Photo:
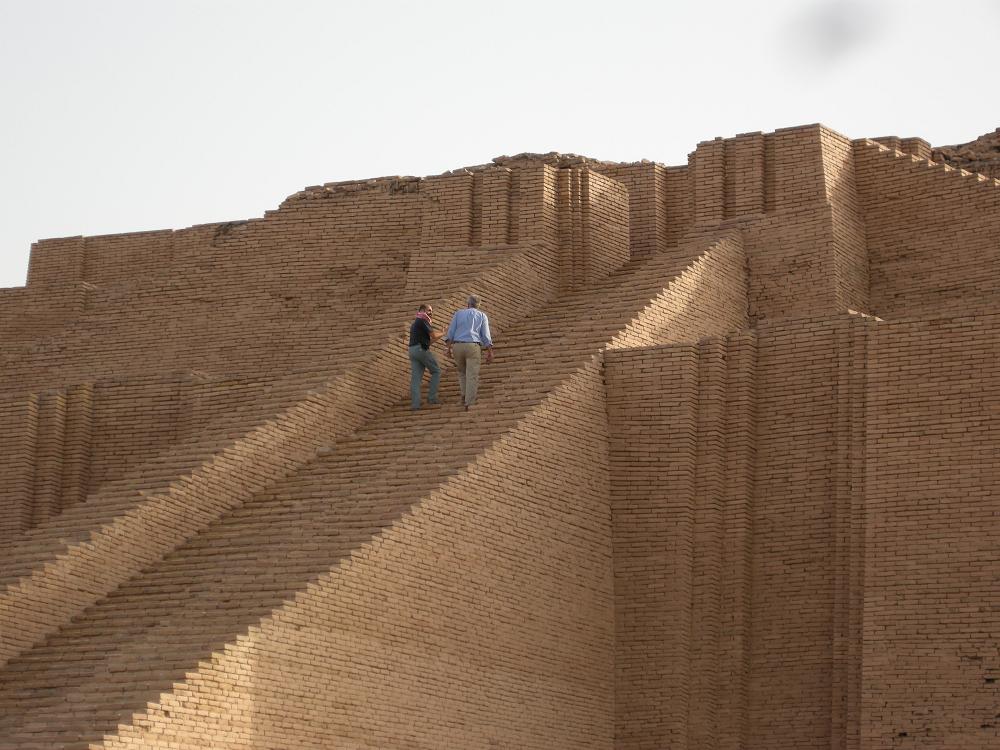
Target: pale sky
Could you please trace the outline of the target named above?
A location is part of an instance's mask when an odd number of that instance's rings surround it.
[[[522,151],[572,152],[609,160],[683,164],[699,140],[820,121],[852,138],[887,135],[920,136],[937,145],[965,142],[1000,125],[997,85],[1000,0],[828,0],[601,2],[383,0],[378,2],[219,0],[0,0],[0,287],[23,285],[31,242],[42,238],[171,228],[258,216],[306,185],[394,174],[428,175]]]

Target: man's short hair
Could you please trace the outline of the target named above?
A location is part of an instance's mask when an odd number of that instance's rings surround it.
[[[420,304],[420,305],[418,309],[419,312],[425,312],[427,309],[427,304]]]
[[[476,308],[478,307],[479,299],[476,295],[469,295],[467,302],[468,307]]]

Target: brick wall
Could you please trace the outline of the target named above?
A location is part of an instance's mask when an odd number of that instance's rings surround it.
[[[218,428],[224,424],[222,432],[263,420],[295,404],[311,388],[323,386],[323,379],[320,373],[290,373],[277,377],[211,379],[190,373],[171,376],[153,376],[100,381],[20,396],[7,396],[10,407],[0,412],[0,431],[23,448],[6,450],[10,472],[26,472],[28,491],[16,490],[28,509],[23,518],[21,504],[4,504],[0,513],[1,539],[8,540],[52,517],[110,483],[128,477],[150,477],[158,460],[180,441],[204,440],[208,434],[224,440]]]
[[[820,125],[780,130],[770,134],[755,133],[701,143],[691,156],[689,170],[693,177],[692,197],[696,217],[691,232],[704,232],[718,226],[739,228],[743,232],[750,268],[751,318],[758,320],[868,309],[868,262],[864,227],[854,177],[853,155],[850,141]]]
[[[611,177],[623,185],[627,192],[628,204],[630,246],[632,257],[646,257],[665,248],[668,242],[668,221],[666,207],[666,168],[661,165],[649,162],[634,164],[601,164],[594,167],[596,171]]]
[[[700,143],[689,158],[690,190],[694,207],[694,226],[710,227],[727,220],[744,219],[779,211],[796,211],[806,205],[826,201],[826,177],[822,168],[824,140],[833,136],[832,132],[818,125],[782,129],[769,134],[749,133],[726,139],[720,138]]]
[[[158,454],[160,450],[241,403],[261,396],[253,385],[275,380],[291,369],[311,370],[313,385],[337,375],[399,335],[417,304],[439,294],[438,309],[448,315],[448,294],[465,295],[495,264],[509,262],[525,245],[469,248],[471,234],[502,239],[518,232],[510,220],[511,169],[499,168],[486,172],[420,180],[384,180],[308,189],[262,220],[195,227],[186,230],[46,241],[35,246],[28,288],[2,291],[0,333],[5,340],[0,386],[9,392],[64,393],[82,380],[101,380],[89,456],[76,445],[73,472],[86,471],[84,494]],[[23,530],[63,508],[58,485],[63,449],[60,409],[42,409],[42,433],[32,430],[41,485],[24,502],[45,509],[9,526]],[[524,225],[521,234],[557,244],[554,174],[545,165],[525,165],[514,219]],[[203,393],[182,394],[170,383],[185,379],[193,369],[214,380],[221,373],[237,373],[226,404]],[[187,394],[198,403],[214,403],[202,416],[185,412]],[[543,259],[524,293],[547,281],[548,269]],[[430,269],[420,286],[421,273],[407,274],[413,265]],[[595,250],[611,247],[596,230]],[[601,195],[594,207],[603,219],[606,201]],[[461,243],[461,253],[447,252],[448,241]],[[3,509],[4,517],[22,513],[12,505]],[[535,262],[548,250],[528,250]],[[150,372],[168,386],[151,385]],[[616,253],[624,254],[619,232]],[[62,396],[42,397],[55,404]]]
[[[612,352],[607,359],[620,650],[635,632],[634,648],[619,654],[620,746],[819,747],[993,747],[997,742],[998,651],[989,634],[995,608],[994,430],[1000,389],[995,316],[889,323],[854,317],[769,324],[728,340]]]
[[[858,729],[864,455],[864,367],[868,322],[858,317],[764,325],[759,331],[671,346],[611,351],[607,360],[618,627],[618,747],[845,747]]]
[[[626,263],[630,256],[628,193],[621,183],[587,168],[567,168],[559,170],[559,240],[561,271],[564,290],[584,288],[597,282]]]
[[[796,211],[782,211],[753,222],[743,230],[750,272],[750,307],[752,319],[759,322],[770,319],[792,318],[807,315],[814,311],[832,312],[838,308],[833,263],[835,249],[832,233],[832,213],[829,205],[817,205]]]
[[[80,315],[85,308],[89,289],[82,283],[62,284],[64,285],[25,287],[0,289],[0,339],[5,345],[0,354],[0,361],[6,369],[20,364],[24,358],[23,352],[31,350],[29,342],[55,332]]]
[[[58,744],[119,728],[107,746],[208,746],[766,748],[994,747],[1000,656],[994,641],[996,404],[997,183],[927,162],[920,139],[854,142],[816,125],[701,142],[685,166],[603,163],[576,156],[524,155],[425,179],[398,177],[309,187],[260,218],[172,231],[42,241],[34,247],[27,288],[0,291],[0,658],[0,743]],[[257,585],[319,550],[307,535],[265,574],[253,573],[231,537],[253,501],[290,513],[277,486],[323,493],[308,481],[374,458],[404,460],[407,422],[392,410],[406,395],[405,327],[417,303],[431,301],[443,321],[473,292],[482,297],[510,367],[497,370],[480,420],[436,412],[421,431],[468,455],[415,471],[414,501],[406,476],[364,486],[343,512],[344,558],[297,588],[213,595],[215,583]],[[182,591],[194,560],[211,572],[196,593],[198,607],[242,608],[209,649],[159,591]],[[42,719],[16,715],[21,705],[33,705]]]
[[[6,541],[20,534],[32,524],[34,499],[34,468],[37,439],[38,407],[37,395],[5,396],[0,402],[0,473],[3,478],[0,488],[0,541]]]
[[[319,446],[351,432],[407,392],[405,347],[398,333],[299,400],[263,422],[252,410],[249,416],[220,414],[219,421],[207,435],[197,435],[163,459],[156,458],[139,477],[112,485],[98,497],[33,530],[0,556],[0,566],[8,585],[0,601],[0,658],[6,660],[57,628],[76,613],[246,499],[251,494],[293,471],[312,457]],[[474,280],[468,289],[489,300],[499,330],[551,298],[557,283],[555,260],[547,249],[530,248]],[[439,305],[446,317],[464,304],[464,296],[455,296]],[[46,554],[40,560],[31,550],[47,539]]]
[[[820,132],[824,178],[827,200],[830,206],[830,231],[833,243],[832,247],[833,273],[837,310],[847,310],[866,311],[870,309],[869,282],[869,266],[866,229],[856,185],[853,148],[850,140],[826,128],[822,128]]]
[[[690,607],[672,608],[672,602],[691,601],[692,587],[690,570],[695,454],[691,399],[698,399],[697,379],[692,384],[689,370],[680,362],[690,360],[691,346],[661,350],[677,357],[677,367],[661,367],[634,354],[630,346],[691,339],[743,328],[747,321],[746,282],[742,249],[735,236],[727,236],[682,275],[648,312],[644,335],[636,325],[630,335],[618,338],[607,356],[608,409],[611,432],[612,510],[615,564],[616,630],[616,748],[682,746],[689,702]],[[670,482],[670,496],[662,495],[656,488],[659,482]],[[662,389],[657,394],[645,393],[639,382]]]
[[[618,747],[707,746],[740,747],[745,735],[747,693],[748,555],[752,469],[753,338],[745,336],[732,340],[704,339],[701,344],[616,352],[608,358],[611,425],[619,653],[617,690],[620,699]]]
[[[864,398],[853,376],[864,372],[864,354],[852,340],[865,335],[865,319],[847,319],[828,321],[800,321],[763,327],[758,331],[756,451],[753,527],[753,602],[751,608],[750,709],[749,746],[839,746],[834,718],[843,715],[853,674],[838,646],[852,622],[842,612],[851,603],[849,581],[855,568],[849,510],[855,468],[849,448],[864,440],[855,433],[859,415],[850,412],[851,403]]]
[[[119,735],[113,747],[192,741],[208,730],[219,747],[339,741],[365,746],[397,745],[535,747],[556,743],[577,747],[612,747],[614,699],[610,513],[607,486],[607,426],[599,360],[595,358],[558,387],[468,468],[424,499],[389,530],[351,555],[351,563],[340,567],[210,663]],[[729,329],[746,323],[745,264],[737,237],[729,235],[707,245],[706,252],[645,307],[608,345],[685,338],[701,327]],[[313,691],[306,698],[295,686],[327,683],[330,672],[340,675],[337,690]],[[213,707],[213,725],[206,731],[203,713],[186,707]],[[324,654],[321,659],[289,657],[289,653]],[[392,674],[387,686],[379,675]]]
[[[535,161],[516,166],[416,180],[383,180],[311,188],[287,199],[280,209],[259,220],[202,226],[178,231],[42,242],[36,247],[27,291],[86,281],[86,305],[69,320],[63,312],[53,316],[50,296],[40,311],[49,316],[43,353],[35,342],[15,343],[5,355],[11,365],[0,372],[0,387],[36,390],[115,375],[194,370],[218,373],[268,374],[288,368],[331,367],[384,338],[429,291],[449,295],[497,256],[493,249],[535,243],[555,250],[561,247],[557,168]],[[577,194],[580,246],[574,246],[570,221],[563,272],[571,286],[571,271],[590,284],[627,261],[627,196],[619,184],[596,173],[586,179],[587,195]],[[483,252],[456,265],[435,263],[436,287],[414,290],[413,298],[399,299],[412,269],[426,267],[439,250],[478,248]],[[150,263],[112,273],[118,258],[169,258],[174,262],[159,268]],[[5,292],[13,320],[27,311],[25,293]],[[105,268],[100,277],[87,274],[87,269]]]
[[[667,227],[665,244],[669,247],[685,236],[693,223],[693,192],[691,188],[691,172],[689,166],[680,166],[665,168],[665,194],[664,199]]]
[[[901,138],[897,136],[887,136],[870,139],[893,150],[897,150],[915,157],[928,160],[932,158],[933,151],[929,143],[921,138]]]
[[[1000,652],[996,636],[1000,623],[1000,591],[996,552],[1000,529],[997,505],[1000,440],[1000,319],[995,315],[893,322],[880,325],[872,337],[869,365],[868,489],[866,499],[867,538],[865,556],[862,723],[863,747],[934,747],[991,748],[1000,744]]]
[[[607,503],[607,430],[601,371],[596,361],[553,393],[544,404],[478,460],[424,500],[392,528],[210,661],[106,744],[110,747],[170,747],[170,743],[197,744],[210,737],[214,748],[270,746],[429,747],[612,748],[613,738],[613,625],[610,515]]]
[[[406,205],[415,201],[411,195],[372,191],[296,203],[263,221],[229,227],[204,227],[173,233],[174,253],[186,260],[160,276],[123,280],[89,289],[85,311],[72,324],[52,333],[43,347],[27,345],[9,350],[12,361],[0,377],[6,387],[45,388],[102,377],[170,370],[265,373],[332,357],[329,332],[344,337],[340,326],[352,326],[364,318],[404,277],[409,246],[420,229],[419,212],[407,217]],[[377,319],[373,324],[376,338],[385,333]]]
[[[5,475],[0,504],[0,540],[7,543],[32,527],[59,513],[66,505],[78,502],[86,495],[89,475],[90,427],[92,391],[89,383],[69,390],[6,397],[0,413],[0,432],[4,433],[3,470]]]
[[[995,304],[1000,276],[1000,243],[996,240],[1000,229],[1000,189],[995,181],[889,149],[870,141],[855,141],[855,157],[858,190],[866,223],[871,272],[871,312],[885,318],[904,317],[922,313],[932,317],[946,312],[954,315],[976,308],[988,309]]]
[[[701,250],[679,276],[670,280],[667,286],[649,304],[638,319],[624,331],[614,337],[609,346],[610,350],[660,343],[689,340],[708,334],[732,330],[745,326],[747,321],[747,284],[745,255],[738,233],[728,232],[711,241],[690,241],[686,245],[689,252],[694,248]]]

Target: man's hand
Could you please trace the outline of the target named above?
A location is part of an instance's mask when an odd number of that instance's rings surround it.
[[[493,351],[491,347],[490,349],[486,349],[485,356],[485,362],[487,363],[491,363],[493,359]]]
[[[452,347],[449,341],[446,347],[446,351],[445,353],[447,358],[449,359],[453,359],[453,356]]]

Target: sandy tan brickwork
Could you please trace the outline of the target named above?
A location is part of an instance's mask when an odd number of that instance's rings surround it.
[[[307,187],[259,219],[123,235],[42,240],[33,249],[27,286],[0,292],[0,748],[545,748],[770,750],[995,747],[1000,740],[1000,629],[997,302],[1000,285],[1000,183],[929,160],[938,153],[918,137],[851,140],[818,124],[702,141],[683,165],[622,164],[563,154],[522,154],[432,177],[389,177]],[[442,327],[472,292],[482,297],[498,347],[473,411],[459,406],[455,375],[445,361],[441,407],[409,411],[405,331],[419,302],[432,302]]]
[[[619,661],[616,674],[621,748],[711,746],[722,747],[842,746],[832,737],[834,715],[846,708],[846,691],[857,686],[846,657],[836,649],[850,640],[851,577],[859,562],[851,557],[850,492],[863,468],[852,463],[859,425],[849,410],[857,393],[855,338],[865,330],[866,320],[847,318],[767,324],[757,330],[687,344],[613,352],[608,359],[609,405]],[[651,444],[671,447],[651,452]]]
[[[718,669],[703,669],[713,661],[719,664],[724,641],[736,632],[719,633],[722,593],[716,584],[720,582],[727,489],[720,486],[719,459],[724,448],[720,409],[704,408],[705,429],[699,431],[699,344],[609,352],[607,364],[611,437],[612,506],[616,609],[616,748],[687,747],[691,734],[689,714],[722,710],[730,716],[724,731],[740,735],[740,704],[746,700],[746,670],[736,669],[723,692],[710,687],[724,683]],[[704,390],[705,398],[718,401],[727,376],[718,370],[726,366],[713,339],[706,339],[703,348],[714,353],[704,375],[722,381]],[[696,525],[709,533],[697,550],[711,574],[695,576]],[[691,621],[697,587],[712,615]],[[746,521],[747,498],[735,499],[733,525]],[[720,697],[731,698],[734,711],[718,706]],[[696,464],[699,458],[709,468],[698,478]],[[650,402],[644,390],[665,396]],[[702,731],[719,723],[695,722]],[[738,543],[727,549],[738,555],[741,548]],[[745,616],[746,599],[736,607]],[[650,449],[669,440],[670,448]],[[714,453],[714,466],[706,459]]]
[[[997,562],[1000,424],[1000,318],[990,315],[886,322],[874,328],[869,342],[868,399],[868,483],[865,506],[866,540],[861,710],[863,746],[992,748],[1000,745],[1000,569]]]
[[[551,747],[607,748],[612,740],[614,707],[608,687],[613,669],[612,575],[607,490],[607,433],[600,368],[594,362],[550,395],[540,408],[460,474],[425,498],[378,540],[357,550],[350,558],[187,677],[183,685],[134,720],[108,747],[169,747],[209,742],[215,747],[278,747],[290,743],[315,747]],[[340,676],[332,689],[315,680],[325,671]],[[370,680],[377,673],[393,675],[384,685]],[[528,484],[521,479],[527,471],[539,477]]]
[[[288,408],[283,409],[262,423],[233,423],[223,417],[218,424],[160,456],[155,467],[143,466],[134,481],[119,481],[34,529],[3,552],[3,609],[0,613],[0,658],[6,659],[60,625],[82,607],[113,588],[252,493],[300,467],[324,441],[345,435],[404,393],[405,365],[391,354],[401,345],[392,339]],[[500,325],[524,312],[524,307],[550,295],[556,278],[539,273],[545,260],[530,262],[523,256],[508,263],[521,265],[521,273],[511,265],[473,283],[473,287],[492,298]],[[441,305],[446,310],[456,310],[463,301],[458,297]],[[46,555],[38,555],[40,542],[57,537],[59,542],[47,541]],[[49,519],[36,513],[31,518]]]
[[[137,690],[131,706],[140,706],[157,695],[141,696],[146,680],[125,672],[126,683],[105,680],[98,692],[78,669],[67,669],[67,663],[85,665],[106,660],[142,662],[156,671],[145,679],[165,681],[161,689],[170,686],[169,666],[178,658],[176,680],[194,667],[199,653],[207,653],[224,621],[234,637],[263,608],[273,607],[274,585],[282,580],[289,596],[323,570],[324,559],[336,560],[373,531],[389,523],[418,498],[421,486],[435,475],[419,463],[408,470],[397,450],[411,440],[407,423],[392,413],[388,424],[378,419],[353,441],[340,444],[333,453],[271,492],[260,494],[247,506],[171,554],[155,572],[135,578],[33,653],[29,661],[15,660],[7,669],[24,677],[1,698],[11,718],[0,726],[25,738],[38,736],[34,724],[23,725],[16,717],[23,716],[40,723],[40,705],[33,705],[33,679],[64,684],[60,702],[72,702],[85,722],[71,731],[77,737],[95,725],[95,709],[114,695],[116,703]],[[509,329],[512,340],[507,349],[515,352],[519,343],[528,354],[539,331],[551,330],[551,320],[560,321],[564,343],[540,360],[512,358],[488,373],[487,382],[510,385],[496,390],[490,400],[513,418],[536,403],[535,399],[606,345],[627,341],[646,342],[686,333],[677,324],[698,326],[698,315],[677,315],[726,278],[739,306],[745,304],[745,289],[741,286],[739,247],[727,238],[714,243],[695,242],[687,250],[695,261],[686,271],[668,256],[639,265],[607,280],[597,317],[581,318],[579,312],[594,292],[564,298],[544,312]],[[421,424],[421,435],[431,445],[448,444],[459,468],[464,454],[475,457],[479,442],[504,423],[480,428],[484,436],[454,434],[452,420]],[[170,616],[170,595],[192,596],[206,599],[201,612],[214,612],[222,600],[229,602],[209,623],[192,617],[189,608]],[[310,556],[294,555],[304,524],[333,547],[310,545]],[[108,623],[140,625],[141,638],[124,641]],[[201,570],[205,583],[190,582],[178,588],[177,570]],[[256,551],[260,574],[248,570],[245,545]],[[325,487],[330,494],[339,483],[345,489],[342,502],[309,488]],[[412,481],[386,494],[386,480],[392,485],[399,470]],[[282,543],[277,532],[284,516],[290,537]],[[250,525],[261,518],[266,537],[258,537]],[[275,570],[275,560],[287,560],[290,553],[299,561]],[[683,269],[681,276],[665,290],[662,280]],[[262,555],[260,550],[281,544],[292,548]],[[417,493],[411,501],[398,495],[411,486]],[[38,657],[45,652],[50,668],[40,671]],[[235,592],[245,612],[233,609]],[[343,532],[353,528],[357,541]],[[323,525],[335,532],[329,538]],[[718,274],[706,271],[729,268]],[[158,596],[167,591],[166,603]],[[62,723],[70,719],[63,710]]]
[[[978,309],[989,310],[996,305],[1000,267],[1000,248],[996,239],[1000,230],[1000,191],[996,180],[894,151],[873,142],[863,141],[856,143],[857,180],[867,227],[870,260],[872,312],[883,317],[952,314]],[[942,254],[949,260],[942,265]]]

